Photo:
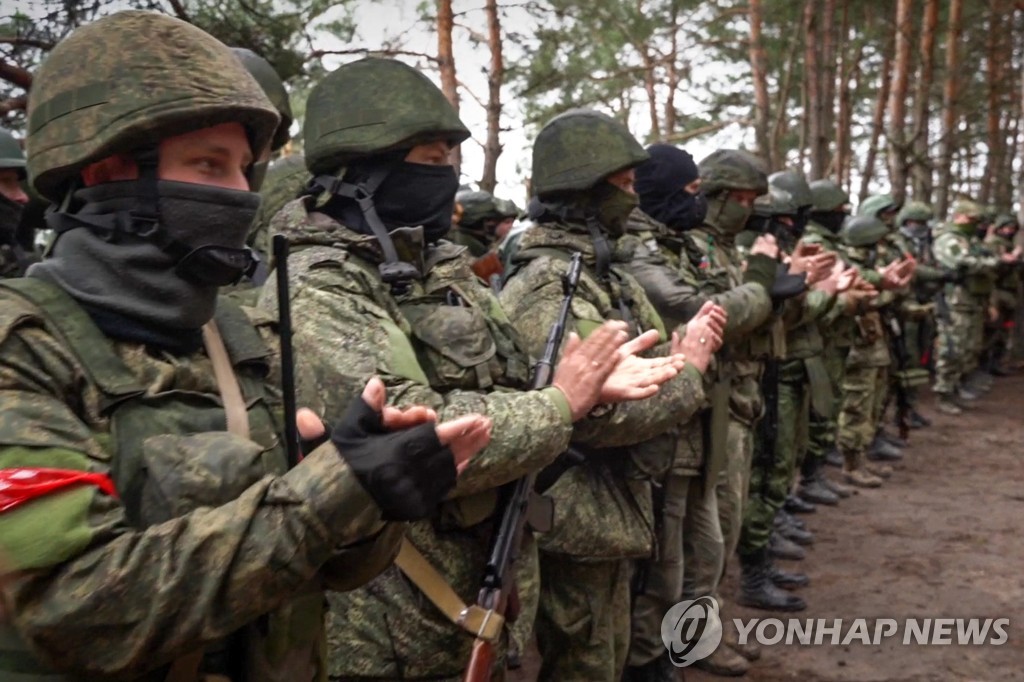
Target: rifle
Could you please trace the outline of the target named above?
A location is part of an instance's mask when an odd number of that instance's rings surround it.
[[[902,324],[895,312],[889,310],[885,310],[880,313],[891,331],[891,349],[896,361],[897,379],[895,383],[896,409],[896,415],[900,438],[907,441],[909,432],[909,418],[912,407],[907,387],[904,383],[903,375],[907,369],[908,354]]]
[[[532,473],[502,487],[501,496],[503,510],[494,534],[477,601],[479,607],[498,617],[503,617],[513,585],[514,563],[518,560],[528,515],[538,507],[531,503],[537,473]],[[536,391],[551,384],[556,356],[561,346],[571,309],[571,303],[576,291],[582,270],[582,255],[578,251],[572,256],[567,273],[562,277],[563,298],[559,313],[548,334],[544,353],[535,365],[531,389]],[[463,677],[464,682],[485,682],[490,680],[494,659],[494,643],[478,636],[474,642],[472,653]],[[545,530],[542,519],[530,525],[537,530]],[[548,505],[547,528],[550,528],[552,508]]]
[[[300,462],[300,443],[297,430],[296,413],[297,409],[295,389],[288,272],[289,240],[283,235],[277,234],[272,239],[272,250],[275,262],[275,270],[278,304],[281,377],[284,411],[285,443],[288,469],[295,467]]]
[[[779,360],[770,357],[765,361],[764,370],[760,383],[765,405],[764,415],[757,425],[757,441],[754,446],[758,448],[756,455],[757,461],[762,470],[761,485],[761,496],[766,498],[771,475],[771,469],[774,464],[776,456],[776,445],[778,436],[779,406],[778,386],[779,382]]]

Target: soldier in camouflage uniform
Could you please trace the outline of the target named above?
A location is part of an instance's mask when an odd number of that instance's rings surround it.
[[[486,281],[490,281],[492,276],[500,276],[503,271],[503,266],[496,247],[508,234],[519,211],[514,202],[498,199],[488,192],[483,191],[463,190],[456,195],[456,203],[461,209],[457,223],[448,235],[452,242],[466,247],[474,260],[473,265],[474,272]]]
[[[344,453],[328,441],[287,471],[274,318],[217,299],[218,284],[238,279],[247,259],[242,246],[259,198],[248,189],[248,173],[278,124],[277,112],[227,48],[197,27],[155,12],[121,12],[78,29],[54,48],[36,74],[29,102],[28,170],[35,190],[62,209],[51,216],[58,234],[50,258],[33,267],[28,277],[0,283],[0,387],[5,397],[0,424],[0,551],[15,572],[2,585],[7,620],[0,628],[0,678],[7,680],[322,680],[323,587],[345,589],[366,580],[392,560],[402,527],[382,520],[419,517],[418,503],[436,503],[455,483],[456,460],[443,444],[451,435],[428,424],[400,433],[386,433],[387,425],[422,423],[428,412],[379,414],[384,389],[373,384],[330,436],[345,443]],[[472,436],[449,444],[465,457],[486,443],[487,419],[478,416],[458,425]],[[309,438],[324,431],[315,414],[306,413],[300,431]],[[318,408],[315,394],[303,391],[301,401]]]
[[[723,343],[734,343],[766,320],[771,310],[768,300],[776,274],[775,248],[772,238],[764,237],[751,249],[742,285],[719,294],[708,295],[701,289],[697,267],[690,257],[695,251],[686,232],[703,222],[706,205],[699,191],[700,180],[696,163],[688,153],[671,145],[655,144],[646,149],[652,158],[638,168],[636,185],[641,207],[632,213],[612,258],[638,280],[665,323],[671,327],[684,324],[709,300],[722,307],[728,316]],[[645,589],[633,596],[633,632],[628,671],[630,680],[674,679],[674,669],[665,656],[652,663],[656,656],[665,652],[660,633],[664,612],[681,599],[714,594],[723,566],[723,544],[714,485],[707,485],[706,452],[710,444],[703,441],[703,420],[695,419],[678,427],[679,446],[673,464],[661,486],[663,515],[661,553],[645,567]],[[725,646],[712,654],[716,666],[742,672],[749,664]],[[662,677],[644,672],[650,667],[663,667]]]
[[[851,347],[846,359],[842,389],[843,393],[838,426],[838,443],[844,458],[844,477],[847,482],[859,487],[878,487],[891,472],[889,467],[866,462],[867,450],[877,431],[878,404],[884,399],[887,382],[887,369],[892,362],[878,309],[891,303],[894,291],[909,283],[909,266],[902,263],[876,270],[877,249],[885,240],[889,230],[882,221],[870,215],[860,215],[847,221],[841,232],[844,258],[859,270],[860,276],[882,293],[868,303],[859,300],[856,307],[855,329]]]
[[[26,175],[24,154],[19,143],[8,131],[0,129],[0,278],[15,277],[22,276],[28,265],[35,260],[31,249],[26,249],[19,239],[18,230],[25,206],[30,200],[22,185]]]
[[[451,499],[433,509],[429,519],[409,526],[397,563],[365,587],[345,594],[331,594],[328,637],[332,679],[460,679],[478,628],[502,650],[505,637],[500,616],[472,607],[466,619],[439,606],[437,583],[448,584],[461,602],[472,602],[481,584],[500,486],[547,465],[568,446],[574,422],[587,414],[599,398],[611,401],[602,384],[617,361],[615,350],[626,334],[606,329],[592,338],[604,351],[589,346],[566,355],[555,370],[554,387],[529,392],[531,359],[491,291],[474,276],[466,249],[443,240],[449,229],[457,183],[448,152],[470,134],[439,89],[421,73],[397,60],[365,59],[342,66],[318,83],[308,98],[304,138],[311,193],[286,205],[271,223],[273,231],[290,237],[294,248],[289,264],[293,282],[292,310],[300,333],[295,349],[316,374],[321,394],[340,401],[356,393],[369,376],[380,375],[397,403],[422,402],[446,417],[480,410],[494,421],[494,437],[485,454],[467,466]],[[531,549],[527,546],[520,578],[530,579]],[[261,302],[273,309],[276,289],[266,286]],[[363,123],[372,114],[378,124],[369,131]]]
[[[1008,373],[1005,364],[1009,349],[1014,322],[1019,304],[1018,297],[1021,283],[1020,270],[1021,248],[1014,243],[1019,228],[1016,218],[1010,214],[1000,214],[995,219],[989,234],[985,240],[985,246],[994,254],[1001,257],[1006,254],[1014,254],[1018,262],[1001,264],[997,271],[997,278],[990,304],[990,311],[986,326],[986,337],[984,349],[984,369],[994,376],[1004,376]]]
[[[938,395],[937,409],[945,413],[955,415],[961,412],[963,405],[961,399],[973,397],[973,393],[964,390],[963,381],[976,364],[976,343],[975,334],[976,320],[984,313],[978,309],[980,293],[988,290],[990,275],[1001,260],[1008,261],[1014,258],[1008,254],[1001,257],[980,254],[972,244],[971,240],[982,211],[978,205],[964,198],[955,203],[952,210],[952,221],[944,226],[936,235],[933,246],[934,259],[940,266],[957,275],[956,280],[945,283],[939,303],[935,391]]]
[[[686,348],[687,368],[653,400],[628,405],[637,412],[600,413],[593,432],[574,434],[573,445],[587,455],[585,461],[567,469],[550,489],[557,511],[553,530],[540,536],[541,597],[537,623],[538,644],[543,658],[540,680],[618,680],[625,664],[630,640],[630,584],[634,560],[648,558],[663,539],[670,555],[679,556],[679,532],[668,538],[656,534],[651,482],[663,480],[675,461],[679,429],[703,403],[702,375],[712,350],[719,345],[724,313],[709,304],[689,322],[682,348]],[[572,310],[572,324],[583,336],[607,319],[625,319],[634,333],[655,328],[667,341],[666,326],[639,284],[615,258],[616,244],[637,201],[632,189],[633,167],[648,159],[645,151],[619,122],[591,110],[573,110],[553,119],[541,131],[534,145],[532,183],[539,199],[538,224],[523,234],[510,276],[500,296],[510,319],[534,353],[539,352],[562,299],[560,280],[574,251],[582,254],[585,266]]]

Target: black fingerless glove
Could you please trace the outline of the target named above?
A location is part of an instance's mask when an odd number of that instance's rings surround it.
[[[773,303],[777,304],[783,301],[801,294],[805,292],[807,288],[806,283],[806,274],[793,275],[789,273],[789,266],[785,264],[779,264],[776,271],[776,275],[770,293]]]
[[[337,427],[332,430],[331,440],[360,482],[381,509],[385,520],[410,521],[427,518],[455,485],[456,471],[452,451],[438,441],[433,421],[398,431],[389,431],[384,428],[380,414],[375,411],[360,397],[350,405]]]

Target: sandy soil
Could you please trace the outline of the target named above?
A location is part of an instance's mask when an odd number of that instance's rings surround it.
[[[862,491],[834,508],[820,507],[817,512],[803,517],[818,539],[805,561],[788,565],[809,573],[813,584],[800,592],[810,606],[799,618],[866,619],[872,628],[876,618],[896,619],[901,635],[885,639],[880,645],[821,645],[779,644],[762,648],[763,656],[743,679],[761,681],[912,682],[1024,680],[1024,399],[1024,375],[997,380],[994,390],[961,417],[945,417],[932,410],[929,396],[923,399],[921,412],[935,419],[933,428],[911,431],[911,442],[891,479],[881,489]],[[908,618],[1009,618],[1006,644],[927,646],[902,644],[902,628]],[[745,609],[730,603],[738,588],[738,567],[733,560],[722,591],[728,601],[723,614],[727,618],[786,618],[784,614]],[[521,682],[533,679],[537,666],[535,654],[512,679]],[[720,679],[689,668],[680,671],[679,679],[694,682]]]

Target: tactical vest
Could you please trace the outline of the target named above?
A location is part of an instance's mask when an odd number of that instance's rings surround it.
[[[27,278],[0,282],[0,286],[32,302],[42,313],[47,331],[72,352],[86,373],[89,387],[102,393],[102,413],[109,418],[109,432],[95,434],[107,453],[100,465],[108,468],[123,503],[128,523],[138,530],[179,517],[200,507],[219,506],[231,501],[265,476],[286,472],[285,452],[277,434],[283,432],[281,396],[267,387],[271,352],[244,311],[224,298],[219,299],[215,318],[247,408],[250,434],[248,440],[228,432],[225,410],[220,395],[180,389],[151,394],[118,356],[111,341],[95,325],[82,308],[61,289],[41,280]],[[228,641],[207,645],[200,672],[226,676],[239,682],[278,682],[314,679],[321,666],[322,594],[310,594],[296,599],[246,627]],[[77,678],[54,673],[35,659],[11,627],[0,628],[0,678],[6,682],[71,682]],[[167,666],[136,679],[163,682],[169,679]],[[295,633],[306,633],[305,639],[296,643]]]

